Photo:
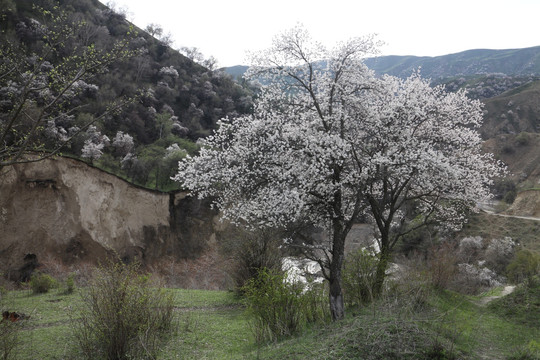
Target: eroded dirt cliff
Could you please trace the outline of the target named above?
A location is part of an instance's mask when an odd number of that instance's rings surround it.
[[[216,215],[208,205],[182,193],[162,193],[136,187],[121,179],[76,160],[61,157],[33,163],[21,164],[4,170],[0,178],[0,271],[17,268],[26,254],[35,254],[40,259],[52,257],[66,264],[82,261],[94,262],[112,252],[127,260],[138,258],[146,263],[154,262],[164,256],[179,258],[195,258],[204,251],[209,241],[215,240],[216,224]]]

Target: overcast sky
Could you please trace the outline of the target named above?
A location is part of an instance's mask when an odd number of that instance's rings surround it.
[[[112,0],[117,9],[125,9],[129,20],[142,28],[151,23],[159,24],[165,31],[171,33],[175,49],[183,46],[198,47],[205,56],[215,56],[219,66],[247,64],[246,51],[259,50],[269,46],[274,35],[299,23],[303,24],[310,32],[314,38],[331,47],[337,41],[342,41],[354,36],[377,33],[379,39],[387,44],[381,48],[382,55],[401,55],[438,56],[476,48],[499,49],[530,47],[540,45],[540,0],[325,0],[274,0],[270,1],[236,0]],[[109,0],[99,0],[105,3]]]

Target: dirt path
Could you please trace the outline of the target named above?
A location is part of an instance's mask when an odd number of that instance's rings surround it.
[[[515,290],[515,286],[513,285],[507,285],[503,290],[500,295],[494,296],[490,296],[480,299],[478,303],[480,305],[485,306],[489,303],[494,300],[505,296],[511,293]]]
[[[535,221],[540,221],[540,218],[527,216],[510,215],[506,214],[496,213],[494,208],[492,204],[488,203],[478,203],[477,206],[480,210],[490,215],[503,217],[521,219]]]

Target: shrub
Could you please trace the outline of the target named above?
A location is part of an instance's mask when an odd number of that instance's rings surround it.
[[[34,294],[47,293],[51,288],[55,287],[57,283],[55,279],[48,274],[40,273],[36,273],[31,276],[30,282],[30,286]]]
[[[524,249],[517,252],[512,261],[508,265],[506,269],[507,275],[510,280],[516,282],[514,283],[519,283],[527,279],[532,279],[536,275],[540,275],[540,254],[536,252],[529,250]]]
[[[5,360],[13,359],[17,358],[16,351],[22,343],[20,335],[21,326],[20,322],[10,322],[12,321],[0,321],[0,359]]]
[[[457,258],[455,254],[455,250],[450,243],[445,242],[436,247],[430,249],[427,263],[431,284],[438,289],[447,289],[454,277],[456,272],[456,264]]]
[[[137,271],[137,266],[133,264],[128,265],[110,263],[98,270],[96,275],[82,294],[82,307],[80,311],[81,320],[74,323],[74,332],[75,338],[84,356],[89,359],[127,359],[154,358],[157,353],[161,337],[172,329],[173,319],[173,298],[162,289],[150,288],[147,276],[138,276]]]
[[[344,300],[348,306],[362,305],[371,302],[374,298],[373,289],[376,278],[375,274],[378,261],[377,257],[366,250],[362,249],[347,254],[344,262],[342,274],[342,279],[344,295]]]
[[[503,199],[506,203],[510,204],[514,201],[517,194],[517,188],[516,184],[512,179],[508,178],[504,178],[500,179],[494,180],[494,184],[492,190],[496,198]]]
[[[511,190],[507,192],[504,195],[502,200],[506,203],[512,205],[515,200],[517,196],[517,190]]]
[[[453,283],[453,285],[457,291],[467,294],[474,294],[479,292],[483,289],[503,285],[499,282],[497,274],[488,268],[484,267],[480,267],[466,263],[458,264],[458,274]]]
[[[460,261],[466,263],[477,260],[483,248],[483,241],[482,237],[478,236],[473,236],[469,237],[466,237],[460,240],[459,245],[458,252]]]
[[[243,289],[249,312],[252,317],[253,330],[257,342],[274,341],[298,333],[309,322],[321,320],[327,315],[324,309],[326,308],[322,288],[318,286],[306,287],[299,283],[291,283],[286,281],[286,273],[277,270],[261,269],[256,277],[247,281]]]
[[[486,250],[485,254],[486,266],[492,270],[499,274],[503,274],[506,268],[509,264],[512,259],[514,252],[515,243],[510,237],[506,237],[502,239],[493,239],[489,244]]]
[[[528,145],[530,141],[530,137],[528,133],[524,132],[520,132],[515,138],[515,144],[517,144],[519,146],[524,146]]]
[[[225,250],[232,255],[232,263],[230,273],[235,285],[235,289],[241,293],[244,285],[251,279],[257,277],[259,271],[264,268],[267,269],[280,270],[282,265],[282,251],[279,249],[282,242],[281,238],[273,231],[265,230],[261,230],[250,232],[238,229],[231,234],[231,241],[227,242],[228,248]]]
[[[411,254],[410,256],[401,260],[399,265],[395,265],[397,268],[396,275],[388,283],[386,291],[383,298],[384,302],[390,311],[397,311],[404,314],[409,314],[424,310],[428,304],[429,298],[432,292],[431,277],[426,260],[418,254]]]
[[[66,293],[69,294],[73,293],[75,286],[75,273],[70,273],[65,281]]]

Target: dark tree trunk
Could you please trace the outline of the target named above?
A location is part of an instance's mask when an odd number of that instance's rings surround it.
[[[384,233],[381,237],[381,247],[379,256],[379,260],[377,265],[375,282],[373,286],[373,293],[375,297],[379,297],[382,293],[384,283],[386,276],[386,272],[390,255],[390,249],[388,241],[388,235]]]
[[[329,294],[330,310],[333,321],[343,319],[345,315],[343,294],[341,286],[341,279],[330,279],[330,292]]]
[[[330,264],[329,281],[329,294],[330,310],[333,321],[343,319],[345,315],[343,294],[342,287],[342,269],[344,258],[345,233],[343,225],[339,220],[334,220],[334,233],[333,237],[332,260]]]

